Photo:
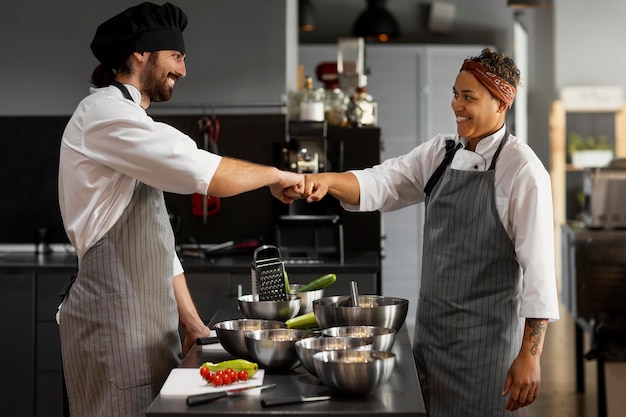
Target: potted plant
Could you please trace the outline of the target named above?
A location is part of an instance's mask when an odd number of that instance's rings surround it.
[[[614,157],[613,147],[606,135],[601,134],[596,137],[590,135],[585,137],[575,132],[571,132],[568,136],[568,152],[573,166],[578,168],[593,167],[602,167],[607,165]]]

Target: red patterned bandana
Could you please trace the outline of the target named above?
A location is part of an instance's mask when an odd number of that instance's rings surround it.
[[[502,101],[510,108],[513,103],[516,93],[516,87],[497,75],[489,71],[480,63],[468,59],[464,61],[461,69],[470,72],[482,85],[486,87],[491,94]]]

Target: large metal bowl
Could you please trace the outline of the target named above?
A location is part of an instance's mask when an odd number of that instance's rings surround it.
[[[389,379],[395,366],[396,360],[395,354],[390,352],[374,351],[340,350],[315,352],[313,359],[316,372],[322,383],[332,391],[343,394],[356,395],[366,395],[372,392]]]
[[[371,350],[390,351],[394,343],[396,334],[396,330],[392,328],[388,328],[373,326],[339,326],[324,329],[321,331],[322,335],[332,338],[337,337],[343,337],[361,339],[371,340],[373,345]]]
[[[299,364],[299,359],[295,348],[295,344],[298,340],[313,336],[312,331],[299,329],[267,329],[265,330],[256,330],[245,333],[245,339],[247,350],[254,361],[264,368],[289,370],[295,367]]]
[[[313,307],[312,304],[313,300],[322,298],[324,294],[324,289],[301,292],[297,291],[305,284],[290,284],[289,290],[291,295],[298,297],[300,297],[301,301],[300,309],[297,315],[302,315],[313,311]]]
[[[245,341],[245,333],[249,331],[256,330],[284,328],[288,326],[283,322],[274,320],[252,319],[235,319],[216,323],[214,326],[219,342],[226,351],[237,358],[244,358],[249,359],[251,358],[248,352]]]
[[[358,295],[359,305],[354,307],[350,296],[340,296],[326,297],[313,301],[313,308],[316,320],[321,328],[326,328],[340,326],[353,326],[357,325],[372,326],[395,329],[397,332],[401,328],[405,321],[408,310],[409,301],[407,299],[374,295]]]
[[[373,350],[373,340],[365,338],[337,337],[311,337],[299,340],[295,344],[296,352],[303,367],[313,375],[317,376],[314,365],[313,358],[314,354],[322,351],[335,350],[345,350],[349,349],[360,350]]]
[[[294,297],[288,300],[282,301],[257,301],[251,293],[238,298],[238,304],[240,310],[246,318],[285,321],[296,316],[299,312],[301,301],[300,297]]]

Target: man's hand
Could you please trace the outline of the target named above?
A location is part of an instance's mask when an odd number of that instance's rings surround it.
[[[303,175],[288,171],[279,171],[279,182],[270,186],[270,190],[273,196],[282,202],[290,205],[294,200],[302,198],[302,195],[304,191],[305,180]]]

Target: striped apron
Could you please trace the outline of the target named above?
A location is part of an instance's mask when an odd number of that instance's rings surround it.
[[[413,349],[427,409],[430,417],[471,417],[524,416],[525,408],[513,413],[504,411],[506,397],[501,397],[508,368],[519,352],[522,343],[524,321],[519,315],[521,288],[520,272],[513,245],[498,215],[495,199],[495,163],[509,135],[505,135],[487,171],[477,172],[452,170],[448,166],[426,201],[423,267]]]
[[[181,345],[178,329],[178,314],[172,286],[174,239],[168,217],[162,192],[139,182],[130,203],[117,223],[97,244],[90,248],[80,261],[77,278],[66,297],[60,312],[60,329],[63,365],[72,417],[117,416],[121,417],[142,416],[166,379],[171,369],[179,365]]]

